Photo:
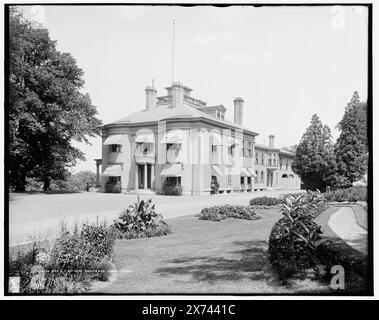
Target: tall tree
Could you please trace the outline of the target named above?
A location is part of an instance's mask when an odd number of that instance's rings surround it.
[[[18,192],[25,189],[26,177],[35,177],[44,183],[44,189],[48,190],[51,179],[63,179],[67,173],[67,167],[75,165],[76,161],[84,159],[84,154],[72,145],[73,141],[89,143],[88,137],[93,137],[99,134],[100,120],[96,118],[97,112],[88,95],[81,92],[84,83],[83,78],[83,71],[77,66],[74,58],[68,53],[62,53],[56,50],[56,42],[51,40],[47,30],[24,19],[20,12],[11,6],[9,18],[9,86],[8,108],[9,120],[9,172],[10,182]]]
[[[318,189],[321,191],[325,190],[327,185],[330,184],[335,173],[336,167],[334,156],[332,138],[330,129],[327,125],[323,125],[318,116],[315,113],[312,117],[310,125],[306,130],[297,148],[293,165],[293,169],[301,178],[307,190],[314,190]]]
[[[336,182],[337,186],[342,187],[351,186],[353,182],[360,180],[367,171],[368,155],[367,130],[367,104],[361,102],[357,91],[355,91],[350,101],[346,106],[344,115],[337,127],[341,132],[337,140],[335,147],[335,151],[337,166],[338,177]]]

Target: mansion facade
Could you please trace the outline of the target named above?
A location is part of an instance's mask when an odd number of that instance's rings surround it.
[[[243,127],[243,98],[234,98],[234,123],[225,119],[226,108],[222,105],[208,106],[204,101],[191,97],[192,90],[179,82],[174,82],[171,86],[166,88],[166,96],[157,96],[157,90],[152,86],[146,87],[146,104],[145,109],[114,122],[102,126],[102,159],[97,159],[97,184],[105,192],[108,185],[120,184],[122,193],[161,193],[162,187],[165,183],[182,186],[183,195],[198,195],[209,194],[213,191],[218,193],[245,192],[268,189],[300,189],[300,179],[292,170],[291,165],[295,154],[275,147],[273,134],[269,138],[269,145],[260,145],[254,141],[259,134]],[[217,183],[216,192],[213,187]]]

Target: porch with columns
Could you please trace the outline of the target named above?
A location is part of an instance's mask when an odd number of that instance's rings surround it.
[[[146,163],[136,163],[135,178],[135,191],[136,193],[141,192],[153,192],[155,189],[154,183],[155,171],[155,165],[156,164],[144,162]]]

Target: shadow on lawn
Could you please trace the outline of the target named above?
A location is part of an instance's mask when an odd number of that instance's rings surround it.
[[[237,241],[232,243],[232,247],[237,247],[237,250],[227,251],[221,256],[211,257],[213,256],[190,256],[169,260],[168,262],[171,266],[162,268],[158,268],[155,272],[162,276],[179,275],[191,275],[193,281],[206,281],[210,282],[221,281],[235,281],[244,279],[257,280],[264,279],[264,275],[263,271],[264,265],[264,259],[263,254],[267,247],[267,241],[247,241],[245,242]]]

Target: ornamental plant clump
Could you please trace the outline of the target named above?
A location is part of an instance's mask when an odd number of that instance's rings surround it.
[[[259,197],[251,199],[249,202],[250,206],[257,206],[270,207],[277,206],[282,203],[283,203],[283,199],[279,198],[278,198],[263,196],[264,197]]]
[[[162,186],[161,194],[163,195],[180,196],[181,196],[183,191],[183,187],[174,183],[166,180]]]
[[[227,218],[233,218],[251,220],[256,220],[261,218],[255,211],[251,206],[241,206],[235,205],[237,206],[227,205],[221,205],[219,206],[214,206],[202,209],[199,218],[201,220],[221,221]]]
[[[146,201],[142,200],[135,203],[122,211],[118,219],[114,221],[114,226],[117,231],[118,238],[124,238],[128,239],[160,236],[170,234],[171,230],[165,221],[163,221],[163,216],[157,213],[151,199]]]
[[[277,271],[281,279],[286,279],[295,274],[299,274],[308,268],[315,268],[318,262],[317,253],[317,249],[323,241],[321,238],[321,227],[313,221],[325,208],[325,201],[322,195],[318,192],[311,192],[311,193],[295,196],[292,195],[285,197],[285,203],[280,205],[280,210],[283,216],[274,226],[269,237],[269,248],[270,260],[272,264]]]

